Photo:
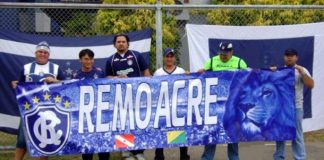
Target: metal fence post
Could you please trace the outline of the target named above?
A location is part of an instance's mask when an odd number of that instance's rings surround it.
[[[156,68],[158,68],[162,67],[162,20],[161,1],[159,0],[157,0],[156,9]]]

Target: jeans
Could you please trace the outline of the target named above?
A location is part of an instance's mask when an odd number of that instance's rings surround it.
[[[22,125],[22,121],[21,119],[20,124],[18,130],[17,138],[16,147],[17,148],[22,148],[26,149],[26,147],[27,149],[25,136]]]
[[[228,159],[231,160],[239,160],[239,154],[238,143],[231,143],[233,144],[228,144],[227,147],[227,151]],[[215,153],[216,149],[216,145],[206,145],[204,149],[204,150],[201,160],[213,160],[214,158]]]
[[[302,125],[303,113],[303,109],[301,108],[296,108],[296,136],[295,140],[292,141],[292,151],[294,160],[305,160],[306,158],[306,154],[304,142]],[[276,150],[273,156],[273,159],[276,160],[284,160],[285,158],[285,141],[277,141],[276,144]]]

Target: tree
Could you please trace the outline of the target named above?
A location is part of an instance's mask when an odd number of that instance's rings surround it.
[[[70,20],[67,21],[62,24],[64,31],[65,36],[89,36],[96,35],[96,33],[93,29],[93,25],[95,21],[95,13],[87,12],[83,10],[75,10],[77,11],[72,10],[71,12],[72,12]]]
[[[218,10],[213,10],[207,13],[207,20],[209,24],[230,25],[280,25],[295,24],[306,23],[319,22],[324,20],[324,12],[321,10],[270,10],[272,9],[264,10],[254,10],[252,9],[238,10],[220,9]],[[285,1],[275,0],[262,0],[264,1],[256,0],[218,0],[212,2],[215,4],[229,4],[233,5],[238,4],[242,5],[249,4],[262,4],[285,5],[303,5],[312,4],[322,5],[324,4],[324,0],[289,0]]]

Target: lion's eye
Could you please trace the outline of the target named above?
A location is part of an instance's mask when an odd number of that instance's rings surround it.
[[[242,99],[246,97],[246,92],[244,90],[242,93],[241,91],[240,99]]]
[[[268,89],[269,88],[264,88],[262,92],[262,97],[264,97],[272,95],[272,90]]]

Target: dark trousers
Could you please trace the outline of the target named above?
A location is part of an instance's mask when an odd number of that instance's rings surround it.
[[[109,152],[105,152],[101,153],[98,153],[99,160],[109,160],[110,154]],[[92,160],[93,158],[93,154],[82,154],[82,159],[85,160]]]
[[[138,154],[143,154],[144,152],[144,150],[133,150],[131,151],[130,151],[134,156]]]
[[[180,160],[189,160],[190,158],[190,156],[188,154],[188,147],[180,147]],[[157,148],[155,151],[155,159],[153,160],[164,160],[164,157],[163,148]]]

